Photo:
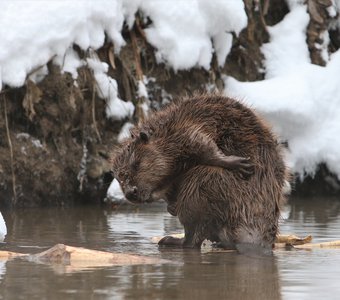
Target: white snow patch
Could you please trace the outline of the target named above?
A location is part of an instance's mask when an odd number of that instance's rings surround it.
[[[109,119],[110,118],[117,120],[121,120],[127,117],[131,117],[134,111],[134,105],[130,102],[126,102],[122,100],[118,97],[118,88],[116,80],[115,80],[105,73],[108,71],[108,65],[105,63],[100,61],[95,52],[91,53],[92,58],[87,59],[88,66],[93,70],[96,83],[97,95],[103,99],[107,100],[106,115]]]
[[[16,134],[16,138],[20,140],[24,139],[26,140],[30,138],[31,136],[27,133],[21,132],[23,133],[20,133]]]
[[[165,105],[169,103],[173,100],[173,96],[165,90],[163,89],[161,89],[162,105]]]
[[[36,139],[32,139],[32,143],[34,147],[35,146],[37,148],[43,148],[43,146],[40,140]]]
[[[39,67],[39,68],[31,73],[30,72],[29,78],[32,82],[36,83],[36,84],[43,80],[48,73],[48,70],[47,65],[46,65]]]
[[[130,133],[130,129],[134,127],[133,123],[127,122],[122,126],[120,133],[118,135],[117,139],[118,143],[120,143],[131,136]]]
[[[123,191],[122,191],[119,183],[115,178],[110,185],[108,190],[107,192],[106,201],[118,202],[122,202],[127,201],[125,198]]]
[[[147,116],[149,112],[149,106],[150,104],[149,97],[146,84],[147,85],[149,81],[149,79],[145,76],[143,76],[143,80],[139,80],[138,83],[137,92],[137,96],[142,99],[143,99],[143,102],[139,105],[140,107],[143,111],[145,116]]]
[[[139,80],[138,82],[138,86],[137,93],[138,97],[142,98],[143,97],[147,99],[148,99],[148,94],[146,86],[144,81]]]
[[[309,22],[309,17],[306,6],[297,6],[296,8],[286,15],[283,21],[272,27],[268,27],[271,42],[262,46],[262,51],[265,57],[266,78],[272,78],[284,74],[291,73],[310,62],[308,47],[306,43],[306,33],[305,35],[306,28]]]
[[[85,62],[79,58],[78,53],[71,48],[68,48],[63,56],[57,56],[53,61],[55,64],[60,66],[62,71],[63,72],[67,72],[71,74],[73,79],[77,79],[78,75],[77,69],[85,64]]]
[[[3,217],[0,211],[0,242],[3,242],[5,237],[7,234],[7,227]]]

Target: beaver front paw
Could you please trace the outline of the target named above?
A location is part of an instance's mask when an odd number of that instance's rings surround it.
[[[224,167],[228,169],[237,171],[242,179],[249,179],[254,173],[254,165],[250,162],[250,158],[249,157],[245,158],[246,157],[232,156],[227,156],[224,162]]]
[[[241,158],[241,159],[236,170],[238,171],[241,178],[246,180],[248,179],[254,174],[255,170],[254,165],[250,162],[250,158]]]

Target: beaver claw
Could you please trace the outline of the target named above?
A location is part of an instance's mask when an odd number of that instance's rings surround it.
[[[241,177],[245,179],[247,179],[252,175],[254,174],[254,168],[253,164],[250,163],[250,159],[248,156],[247,158],[243,157],[235,156],[226,156],[223,160],[222,166],[227,169],[231,170],[235,170],[239,172]]]

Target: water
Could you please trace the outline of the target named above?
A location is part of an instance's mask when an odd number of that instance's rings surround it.
[[[28,209],[11,212],[3,212],[8,228],[8,233],[5,244],[0,244],[0,250],[8,250],[26,253],[40,252],[58,243],[100,250],[139,254],[166,259],[173,262],[165,264],[76,269],[71,266],[41,264],[18,259],[7,261],[0,261],[0,299],[196,299],[338,299],[340,294],[340,249],[286,250],[276,250],[273,258],[251,258],[233,253],[227,253],[185,250],[161,250],[149,240],[153,237],[181,231],[181,227],[176,218],[170,216],[163,206],[155,205],[138,208],[121,208],[115,211],[105,210],[99,207],[81,207],[68,209]],[[285,209],[286,220],[281,224],[281,234],[294,233],[302,236],[312,234],[315,242],[340,239],[340,200],[324,198],[320,199],[293,199]]]

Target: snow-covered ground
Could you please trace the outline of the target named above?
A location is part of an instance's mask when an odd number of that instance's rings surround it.
[[[78,77],[77,68],[86,65],[93,70],[97,84],[97,92],[99,96],[106,99],[108,104],[106,112],[108,118],[121,119],[132,114],[134,110],[133,103],[120,100],[117,90],[117,82],[107,74],[108,65],[100,61],[94,51],[103,45],[105,36],[114,43],[114,49],[118,53],[125,43],[121,33],[124,21],[130,26],[134,24],[135,13],[139,10],[144,17],[150,18],[152,22],[145,30],[147,41],[155,47],[157,62],[164,62],[175,70],[197,67],[209,68],[213,54],[215,51],[219,65],[223,65],[232,45],[232,32],[239,33],[247,24],[247,18],[242,0],[189,0],[183,1],[161,0],[142,0],[50,1],[44,5],[38,0],[12,1],[2,0],[0,6],[0,90],[6,85],[13,87],[23,86],[28,77],[34,81],[39,81],[48,73],[46,63],[51,60],[56,64],[61,66],[62,71],[71,73],[74,79]],[[327,50],[328,33],[325,32],[323,44],[318,45],[323,51],[323,56],[328,62],[325,68],[311,64],[306,39],[306,27],[310,19],[302,0],[287,0],[291,11],[281,22],[269,29],[270,42],[261,48],[265,57],[266,80],[255,82],[240,82],[230,77],[225,77],[225,93],[236,97],[251,105],[261,113],[270,121],[281,139],[287,141],[289,145],[288,160],[292,170],[302,175],[314,173],[318,164],[322,162],[326,163],[329,169],[340,177],[340,139],[336,137],[340,128],[340,67],[340,50],[329,56]],[[73,43],[88,51],[89,56],[82,60],[72,48]],[[340,1],[334,0],[333,6],[327,10],[332,17],[340,12]],[[147,91],[143,85],[139,93],[147,96]]]

